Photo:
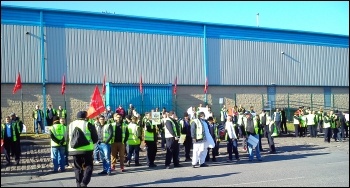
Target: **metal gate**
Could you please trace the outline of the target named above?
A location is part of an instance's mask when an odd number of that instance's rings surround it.
[[[120,84],[106,83],[106,106],[110,106],[113,111],[121,104],[126,111],[129,107],[129,104],[133,104],[133,105],[138,113],[142,114],[146,112],[149,112],[157,107],[161,110],[164,106],[168,111],[172,109],[172,84],[164,85],[153,85],[143,84],[143,94],[141,94],[139,88],[139,84]]]

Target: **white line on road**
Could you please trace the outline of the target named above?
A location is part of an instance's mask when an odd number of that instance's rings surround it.
[[[304,177],[296,177],[294,178],[290,178],[280,179],[272,180],[260,181],[254,182],[240,183],[232,185],[233,184],[228,185],[224,185],[214,186],[215,187],[223,187],[221,186],[228,187],[243,185],[252,184],[260,183],[273,182],[283,181],[288,180],[292,180],[306,178]]]

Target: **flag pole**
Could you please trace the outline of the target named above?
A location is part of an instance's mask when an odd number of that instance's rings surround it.
[[[66,114],[67,114],[66,101],[66,93],[64,93],[64,110],[66,110]],[[65,117],[65,123],[67,127],[67,120]]]
[[[23,91],[21,88],[21,110],[22,122],[24,125],[24,119],[23,104]],[[27,140],[27,127],[26,129],[26,133],[25,131],[26,137]]]

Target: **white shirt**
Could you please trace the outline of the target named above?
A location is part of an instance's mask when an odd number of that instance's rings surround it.
[[[225,128],[227,131],[228,135],[230,139],[237,139],[237,138],[234,127],[232,122],[225,122]]]

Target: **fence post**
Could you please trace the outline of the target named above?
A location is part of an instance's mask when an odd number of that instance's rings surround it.
[[[313,94],[311,92],[311,109],[313,112]]]

